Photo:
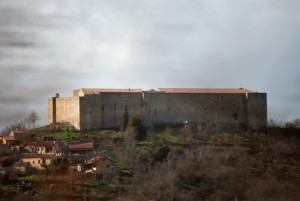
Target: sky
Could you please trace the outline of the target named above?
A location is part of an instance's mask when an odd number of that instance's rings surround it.
[[[254,91],[268,93],[268,118],[280,121],[288,121],[300,117],[300,0],[294,0],[147,0],[0,0],[0,130],[14,122],[22,120],[33,110],[41,116],[40,125],[47,125],[47,116],[48,98],[58,93],[64,97],[71,96],[74,89],[83,88],[142,88],[146,90],[167,87],[198,88],[246,88]]]

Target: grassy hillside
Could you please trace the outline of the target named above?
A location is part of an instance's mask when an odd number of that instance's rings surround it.
[[[103,183],[92,176],[71,172],[67,168],[61,169],[51,169],[39,180],[30,179],[35,185],[35,189],[40,192],[38,200],[68,200],[73,199],[83,200],[85,195],[88,200],[114,200],[119,199],[127,201],[136,200],[183,200],[230,201],[235,200],[254,201],[276,200],[274,201],[298,200],[300,196],[299,188],[300,184],[300,130],[295,130],[272,128],[263,133],[246,132],[242,133],[208,133],[189,128],[168,128],[157,131],[154,129],[148,130],[146,139],[141,141],[135,141],[136,132],[131,128],[124,132],[118,132],[109,130],[80,132],[69,130],[36,131],[35,137],[50,136],[67,142],[92,140],[97,143],[103,144],[109,155],[116,159],[116,165],[120,173],[107,182]],[[56,191],[50,189],[51,184],[58,187]],[[24,194],[17,192],[16,197],[23,198]],[[23,180],[33,178],[29,176]]]

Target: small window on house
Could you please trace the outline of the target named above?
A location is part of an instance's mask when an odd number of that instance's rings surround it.
[[[234,120],[237,120],[238,118],[238,117],[237,113],[234,113],[233,117],[234,115]]]
[[[108,163],[107,168],[110,168],[110,165]]]
[[[35,162],[36,161],[31,162],[34,164]]]
[[[157,112],[156,111],[156,107],[154,110],[154,114],[155,116]]]
[[[37,151],[39,151],[39,148],[37,148]]]
[[[128,108],[127,103],[125,106],[125,110],[129,109]]]
[[[38,164],[40,164],[40,160],[38,160]]]
[[[101,106],[102,111],[104,111],[104,105]]]
[[[114,103],[114,110],[116,110],[116,105]]]

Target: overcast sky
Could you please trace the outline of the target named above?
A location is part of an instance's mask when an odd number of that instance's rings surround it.
[[[140,88],[147,89],[163,87],[220,88],[237,88],[241,87],[268,94],[268,117],[285,122],[300,116],[300,0],[297,0],[157,0],[0,0],[0,129],[11,123],[24,119],[34,109],[41,117],[40,125],[47,124],[47,99],[57,92],[62,96],[71,96],[73,90],[79,88]]]

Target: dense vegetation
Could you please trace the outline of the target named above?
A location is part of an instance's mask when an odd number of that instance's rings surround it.
[[[54,161],[52,167],[41,176],[26,175],[21,177],[15,176],[9,178],[1,177],[2,185],[9,187],[20,181],[31,181],[39,196],[34,199],[41,200],[81,200],[85,198],[89,200],[162,200],[201,200],[213,201],[218,200],[226,201],[239,200],[251,201],[278,200],[278,201],[297,200],[300,196],[299,188],[300,184],[299,129],[292,129],[270,128],[264,132],[217,133],[212,131],[199,131],[195,125],[173,128],[146,128],[138,119],[128,120],[128,127],[124,132],[110,131],[106,130],[78,132],[64,128],[49,132],[35,130],[36,138],[46,135],[65,141],[93,141],[104,145],[105,153],[115,159],[119,174],[105,182],[98,180],[93,176],[69,171],[68,164],[64,158]],[[21,200],[29,197],[22,191],[14,191],[15,200]]]

